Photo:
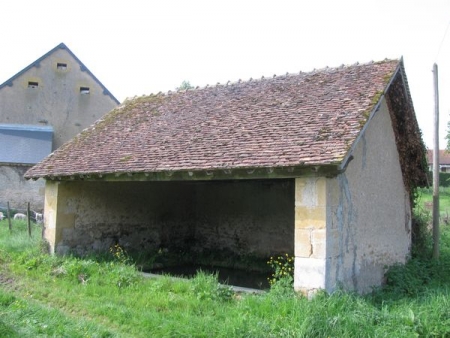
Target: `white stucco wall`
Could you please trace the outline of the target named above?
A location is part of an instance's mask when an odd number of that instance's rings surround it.
[[[397,262],[405,262],[410,252],[411,236],[411,211],[409,197],[404,185],[393,129],[387,106],[384,99],[380,108],[368,125],[367,129],[359,140],[353,153],[353,158],[345,171],[336,178],[327,180],[327,231],[326,290],[333,290],[338,286],[363,292],[370,291],[371,287],[382,284],[385,267]]]

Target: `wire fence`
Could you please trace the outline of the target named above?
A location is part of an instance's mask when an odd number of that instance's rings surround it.
[[[12,231],[12,220],[26,220],[27,224],[28,233],[31,238],[31,224],[32,222],[40,224],[43,223],[43,217],[42,213],[37,212],[33,210],[31,210],[29,201],[26,209],[16,208],[11,208],[10,204],[11,203],[7,202],[6,206],[0,205],[0,221],[6,219],[8,222],[8,226],[11,233]]]

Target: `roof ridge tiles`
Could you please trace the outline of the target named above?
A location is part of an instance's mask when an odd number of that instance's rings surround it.
[[[223,87],[237,85],[246,84],[252,82],[257,82],[264,80],[269,81],[273,79],[288,77],[292,76],[293,77],[300,75],[304,76],[313,75],[320,73],[327,72],[331,72],[343,69],[346,69],[358,66],[364,66],[371,65],[376,63],[380,63],[394,61],[399,59],[393,59],[385,58],[384,60],[376,61],[371,60],[371,61],[363,63],[359,62],[359,61],[352,64],[342,64],[339,66],[333,67],[327,66],[320,68],[314,68],[310,71],[306,71],[300,70],[299,72],[291,73],[287,72],[283,75],[279,75],[275,74],[271,77],[266,77],[263,75],[259,78],[250,77],[248,81],[242,80],[240,77],[238,80],[234,81],[229,80],[223,84],[218,82],[214,85],[207,84],[203,86],[198,86],[191,88],[183,89],[169,90],[166,92],[158,92],[158,94],[154,94],[152,93],[146,96],[159,95],[163,96],[168,95],[172,95],[178,93],[183,93],[206,89],[211,88]],[[125,101],[126,101],[131,98],[126,98]],[[133,100],[136,96],[132,98]]]
[[[154,94],[152,93],[146,96],[157,95],[162,96],[179,94],[198,91],[200,90],[222,88],[229,86],[241,85],[245,85],[249,83],[254,83],[264,81],[270,81],[274,79],[281,79],[289,77],[301,76],[306,77],[310,75],[314,75],[322,73],[331,73],[340,70],[344,70],[355,67],[366,66],[375,64],[388,62],[395,61],[399,61],[399,59],[393,59],[385,58],[384,60],[376,61],[376,62],[372,60],[364,63],[359,62],[359,61],[352,64],[342,64],[339,66],[333,67],[327,66],[320,68],[315,68],[310,71],[304,71],[300,70],[299,72],[291,73],[287,72],[282,75],[277,75],[275,74],[271,77],[266,77],[262,74],[261,78],[256,78],[250,77],[249,80],[243,80],[240,78],[235,81],[228,80],[226,83],[222,84],[218,82],[214,85],[207,84],[204,86],[197,86],[192,88],[184,89],[169,90],[166,92],[158,92],[158,94]],[[126,98],[124,102],[128,100],[130,98]],[[131,98],[131,99],[135,99],[136,97]]]

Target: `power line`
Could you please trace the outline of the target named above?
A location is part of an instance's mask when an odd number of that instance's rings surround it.
[[[447,25],[446,29],[444,33],[444,35],[439,46],[439,48],[435,58],[435,62],[436,62],[441,50],[443,44],[447,34],[448,30],[450,26],[450,19]]]

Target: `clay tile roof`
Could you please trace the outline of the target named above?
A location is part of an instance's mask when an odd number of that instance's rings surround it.
[[[442,165],[450,165],[450,152],[444,149],[445,150],[440,149],[439,152],[439,164]],[[427,149],[427,161],[430,166],[433,162],[433,149]]]
[[[53,177],[87,174],[134,173],[171,171],[212,170],[247,168],[271,168],[295,166],[312,166],[335,165],[341,163],[402,61],[395,60],[377,62],[317,70],[307,73],[291,74],[218,85],[203,88],[139,97],[126,101],[27,172],[26,178]]]

